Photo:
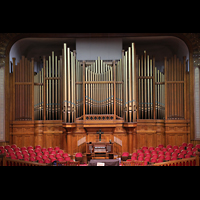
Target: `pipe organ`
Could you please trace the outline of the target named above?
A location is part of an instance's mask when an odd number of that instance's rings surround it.
[[[160,120],[159,122],[166,120],[186,120],[186,88],[187,84],[186,59],[184,56],[182,60],[175,55],[171,58],[164,57],[163,62],[163,67],[156,66],[156,56],[149,56],[145,49],[142,55],[136,55],[136,49],[133,42],[127,50],[122,50],[122,57],[118,60],[109,61],[103,60],[99,57],[95,60],[85,61],[76,59],[76,51],[71,51],[67,44],[63,44],[62,55],[55,55],[54,51],[49,55],[43,56],[36,73],[34,70],[34,57],[30,61],[23,56],[19,63],[15,65],[15,58],[13,58],[12,99],[12,117],[13,121],[20,121],[24,120],[29,121],[50,121],[47,123],[58,121],[65,127],[71,126],[76,127],[76,124],[82,124],[90,122],[94,123],[93,128],[97,123],[105,124],[109,122],[111,124],[123,123],[122,128],[118,128],[119,132],[124,133],[124,126],[129,132],[129,150],[137,143],[132,144],[138,136],[132,136],[130,130],[131,125],[144,121],[144,122]],[[143,133],[143,125],[139,125],[142,127],[137,129],[137,134]],[[44,132],[50,134],[52,130]],[[72,141],[70,134],[68,141]],[[68,148],[72,148],[69,143]]]
[[[122,50],[122,58],[115,61],[104,61],[99,57],[93,61],[78,61],[76,58],[76,51],[71,51],[67,44],[63,44],[62,55],[57,57],[53,51],[51,55],[47,57],[44,56],[34,76],[34,91],[32,91],[32,85],[34,59],[29,61],[23,56],[19,63],[13,69],[15,76],[14,84],[15,90],[15,105],[20,105],[15,107],[15,120],[28,120],[32,119],[32,109],[34,112],[34,120],[62,120],[66,123],[73,123],[77,120],[88,120],[97,119],[101,120],[110,119],[122,119],[126,122],[136,122],[136,119],[174,119],[184,119],[184,100],[186,93],[185,87],[186,81],[186,61],[184,56],[183,63],[174,55],[171,59],[164,58],[164,70],[162,73],[155,65],[155,55],[151,59],[145,50],[142,55],[136,56],[135,44],[133,42],[127,51]],[[31,96],[32,92],[34,93],[34,109],[31,108],[32,103]],[[20,109],[23,105],[24,109]]]

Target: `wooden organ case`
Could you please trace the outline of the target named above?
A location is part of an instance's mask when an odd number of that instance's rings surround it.
[[[43,147],[58,146],[71,154],[78,152],[82,152],[95,157],[102,157],[110,157],[115,153],[121,153],[127,151],[130,153],[143,146],[156,146],[163,144],[179,145],[190,141],[189,102],[189,72],[186,71],[186,58],[177,58],[175,54],[172,58],[164,58],[164,71],[159,71],[155,63],[156,57],[150,57],[146,51],[141,55],[136,55],[135,45],[133,42],[127,51],[122,50],[122,56],[120,60],[104,61],[99,57],[93,61],[80,61],[76,59],[76,51],[71,51],[67,44],[63,45],[62,55],[54,55],[54,51],[48,58],[44,56],[37,71],[34,71],[34,58],[29,61],[23,56],[19,63],[15,64],[15,58],[13,58],[13,69],[10,75],[10,96],[12,100],[10,108],[10,143],[14,143],[18,146],[39,145]],[[100,127],[104,132],[102,138],[105,142],[100,143],[96,142],[97,138],[96,132]],[[86,136],[86,143],[78,146],[77,141]],[[115,143],[109,143],[110,139],[113,142],[115,137],[121,141],[121,145]]]

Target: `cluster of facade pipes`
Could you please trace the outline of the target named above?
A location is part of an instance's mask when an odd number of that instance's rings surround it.
[[[165,116],[165,85],[164,81],[165,81],[165,74],[155,67],[155,59],[154,55],[150,60],[150,56],[146,54],[148,53],[144,50],[143,56],[142,54],[138,60],[138,90],[139,112],[139,119],[163,119]],[[155,109],[153,107],[155,104]]]
[[[138,91],[138,119],[160,119],[164,118],[165,112],[165,95],[164,74],[159,71],[155,66],[155,56],[151,60],[144,50],[144,55],[136,56],[136,50],[133,42],[127,51],[122,50],[122,57],[120,60],[110,61],[101,60],[99,56],[95,61],[78,61],[76,58],[76,51],[70,51],[70,48],[64,43],[61,57],[54,56],[54,51],[47,59],[43,56],[42,66],[39,71],[34,77],[35,86],[34,93],[34,107],[35,119],[58,120],[60,119],[67,123],[75,122],[75,119],[82,120],[84,113],[86,117],[97,115],[112,116],[116,119],[122,119],[126,122],[136,122],[137,115],[136,112],[137,108],[136,95]],[[153,98],[155,95],[155,110],[153,107]]]

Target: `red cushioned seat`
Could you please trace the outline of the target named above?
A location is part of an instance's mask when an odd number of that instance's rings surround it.
[[[4,149],[4,146],[0,146],[0,151]]]
[[[55,158],[50,158],[51,162],[57,161],[58,160],[54,157]]]
[[[141,156],[139,157],[144,157],[146,155],[144,153],[140,153],[139,152],[138,157]]]
[[[159,155],[158,159],[160,159],[164,160],[165,158],[165,156],[163,155]]]
[[[148,150],[148,147],[147,146],[143,146],[142,149],[143,151]]]
[[[11,148],[10,148],[8,149],[7,150],[8,153],[14,152],[15,151]]]
[[[176,156],[177,158],[178,154],[177,152],[174,152],[170,155],[172,156]]]
[[[136,156],[137,158],[138,155],[135,151],[132,155],[132,156]]]
[[[139,156],[138,159],[138,161],[143,161],[144,157]]]
[[[17,147],[17,145],[16,144],[12,144],[11,147],[12,149],[13,147],[13,149]]]
[[[177,160],[177,157],[173,156],[172,156],[171,160]]]
[[[159,155],[164,155],[164,152],[163,151],[159,151],[158,154]]]
[[[34,147],[36,148],[34,149],[38,149],[41,150],[41,146],[39,145],[38,145]]]
[[[188,145],[187,146],[192,148],[193,146],[193,144],[192,143],[188,143]]]
[[[158,145],[159,148],[163,148],[165,146],[161,144]]]
[[[149,147],[150,152],[151,151],[156,149],[153,147]]]
[[[36,156],[35,158],[37,161],[42,160],[42,157],[40,156]]]
[[[63,159],[64,157],[68,157],[68,153],[63,153],[62,155]]]
[[[29,154],[25,154],[23,155],[24,159],[27,158],[29,158]]]
[[[184,150],[186,148],[184,146],[180,146],[179,149],[180,150]]]
[[[42,148],[41,151],[42,152],[44,152],[48,150],[46,148]]]
[[[19,159],[23,159],[23,156],[22,155],[18,155],[17,158]]]
[[[76,153],[75,157],[82,157],[82,153]]]
[[[33,149],[29,149],[28,152],[29,154],[34,153],[34,150]]]
[[[145,157],[144,160],[145,161],[149,162],[150,161],[150,157]]]
[[[0,154],[7,153],[8,153],[6,149],[1,149],[0,152]]]
[[[155,150],[157,151],[161,151],[161,148],[160,147],[156,147]]]
[[[16,152],[15,153],[16,156],[21,155],[22,155],[22,152],[20,151]]]
[[[147,154],[148,153],[150,153],[150,150],[147,149],[143,152]]]
[[[185,143],[182,143],[182,146],[187,147],[187,143],[183,142]]]
[[[15,156],[15,153],[14,152],[10,152],[9,155],[9,157]]]
[[[10,149],[12,147],[9,145],[5,145],[4,148],[6,149]]]
[[[163,158],[167,161],[170,161],[171,160],[171,156],[165,156],[165,158]]]
[[[30,153],[30,157],[36,157],[36,153]]]
[[[184,154],[180,153],[178,154],[178,158],[184,158]]]
[[[139,149],[137,151],[138,155],[139,153],[143,153],[143,150]]]
[[[57,146],[53,149],[56,151],[60,150],[61,149]]]
[[[64,161],[65,160],[61,157],[56,159],[60,162]]]
[[[178,153],[182,152],[181,151],[180,149],[177,149],[173,152]]]
[[[27,150],[28,149],[25,147],[21,147],[21,151]],[[28,152],[29,151],[27,151],[27,152]]]
[[[163,162],[163,159],[162,158],[158,158],[157,163]]]
[[[44,163],[44,160],[42,159],[37,162],[39,163]]]
[[[64,151],[60,149],[60,150],[57,151],[57,154],[58,152],[61,156],[64,152]]]
[[[17,156],[12,156],[11,159],[17,159]],[[6,155],[6,157],[7,157],[7,156]]]
[[[68,157],[64,157],[65,162],[66,161],[70,161],[71,159],[69,156]]]
[[[187,150],[182,150],[181,153],[183,154],[187,154]]]
[[[192,151],[192,147],[187,147],[187,151]]]
[[[49,155],[49,151],[45,151],[44,150],[43,155],[47,155],[48,156]]]
[[[51,147],[49,147],[48,150],[50,152],[54,149]]]
[[[131,159],[132,160],[134,161],[138,159],[137,158],[136,156],[132,156]]]
[[[13,148],[15,152],[20,151],[22,150],[18,147],[14,147],[16,148]]]
[[[36,161],[35,157],[30,157],[30,161],[35,162]]]
[[[32,149],[33,151],[33,147],[31,146],[27,147],[27,150],[31,150]]]
[[[193,151],[188,151],[186,155],[193,155]]]
[[[58,153],[54,156],[57,158],[61,158],[62,156]]]
[[[44,163],[51,163],[50,159],[46,159],[45,158]]]
[[[200,149],[200,144],[197,144],[195,147],[199,149]]]
[[[173,147],[174,151],[176,149],[178,149],[178,147],[179,146],[175,145]]]
[[[56,152],[57,151],[54,150],[50,151],[50,154],[56,154]]]
[[[153,155],[156,154],[157,156],[157,152],[158,151],[155,150],[151,151],[152,156]]]
[[[49,157],[51,159],[55,158],[55,154],[50,154]]]
[[[45,155],[43,155],[42,158],[42,159],[46,160],[44,159],[48,159],[49,158]]]
[[[162,149],[163,153],[164,152],[168,151],[168,149],[164,147]]]
[[[174,149],[170,148],[169,147],[168,152],[172,153],[173,151],[174,153]]]
[[[171,152],[165,152],[165,156],[168,156],[166,155],[171,156]]]
[[[76,153],[75,157],[75,161],[80,161],[81,163],[82,159],[82,153]]]
[[[192,156],[187,154],[186,153],[185,158],[190,158]]]
[[[150,162],[155,163],[157,162],[157,159],[155,158],[151,158]]]
[[[41,152],[41,150],[39,149],[35,149],[34,152],[37,153]]]
[[[148,153],[144,156],[150,158],[151,158],[151,154],[149,153]]]
[[[167,149],[172,148],[172,145],[167,145],[166,147]]]
[[[156,154],[152,154],[152,158],[157,159],[158,157],[158,155]]]
[[[38,156],[42,156],[43,155],[42,152],[38,152],[37,155]]]

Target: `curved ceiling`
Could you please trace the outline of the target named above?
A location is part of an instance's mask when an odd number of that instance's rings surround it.
[[[126,51],[133,41],[136,47],[136,54],[141,55],[145,49],[147,54],[151,56],[154,55],[156,60],[156,64],[158,68],[163,68],[163,61],[165,56],[169,58],[176,54],[181,61],[183,56],[186,56],[186,60],[189,59],[189,51],[187,46],[184,41],[176,37],[172,36],[147,36],[143,37],[122,37],[122,48]],[[67,46],[72,50],[76,50],[76,38],[25,38],[21,39],[14,43],[10,50],[10,61],[12,60],[12,56],[16,58],[16,62],[20,62],[19,61],[22,55],[30,59],[34,56],[35,61],[39,61],[40,57],[41,56],[45,55],[46,57],[51,55],[51,52],[54,51],[56,56],[60,56],[62,53],[63,43],[67,43]]]

